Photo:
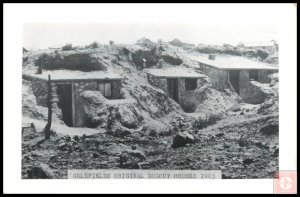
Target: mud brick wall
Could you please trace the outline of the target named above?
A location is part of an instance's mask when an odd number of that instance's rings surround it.
[[[167,81],[167,79],[163,78],[158,78],[151,75],[147,74],[148,81],[150,84],[163,90],[169,95]]]
[[[48,88],[48,86],[47,81],[43,80],[35,79],[34,80],[30,79],[32,86],[31,86],[34,96],[35,96],[37,105],[45,107],[47,107]],[[52,106],[53,114],[54,112],[57,116],[57,117],[61,118],[62,114],[61,110],[58,106],[58,101],[59,103],[57,92],[57,88],[56,84],[52,82],[51,86],[52,90]]]
[[[196,109],[196,105],[202,103],[205,98],[205,93],[202,89],[201,87],[203,86],[203,79],[197,79],[197,88],[194,90],[186,90],[185,83],[186,79],[179,79],[178,83],[179,89],[179,103],[184,111],[189,112],[194,112]]]
[[[112,81],[112,99],[120,99],[122,98],[121,91],[120,91],[122,87],[122,82],[119,80],[115,80],[117,81]]]
[[[258,71],[258,82],[263,83],[270,83],[271,81],[269,77],[267,76],[274,73],[275,73],[275,71],[269,70],[262,70]]]
[[[247,103],[256,104],[262,103],[264,100],[264,96],[262,92],[259,88],[255,86],[250,83],[249,75],[249,71],[247,70],[241,70],[240,73],[240,79],[239,84],[240,88],[240,92],[239,96]]]
[[[88,82],[90,83],[82,82],[74,82],[74,92],[75,110],[75,122],[73,126],[78,127],[84,127],[86,122],[86,115],[83,103],[83,101],[80,96],[80,95],[82,92],[87,90],[98,91],[98,83],[96,82]]]
[[[35,95],[37,104],[44,107],[47,107],[47,98],[48,88],[47,81],[41,80],[32,80],[32,86],[33,94]]]
[[[217,68],[212,67],[207,65],[201,64],[201,69],[205,75],[206,74],[211,80],[214,88],[221,90],[228,88],[228,82],[227,84],[228,76],[228,72],[225,70],[215,69]]]

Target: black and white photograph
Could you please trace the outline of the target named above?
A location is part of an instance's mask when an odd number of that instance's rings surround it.
[[[14,136],[19,136],[21,149],[19,161],[21,166],[20,177],[22,181],[42,179],[137,179],[187,179],[274,180],[281,176],[279,154],[288,154],[281,151],[280,134],[287,131],[281,129],[280,91],[282,79],[279,74],[292,65],[281,65],[282,53],[285,49],[281,38],[279,21],[276,21],[278,6],[267,10],[262,5],[242,6],[232,5],[231,12],[224,12],[230,5],[219,4],[217,10],[205,8],[209,5],[196,4],[199,14],[194,7],[189,11],[183,6],[183,13],[172,20],[156,20],[166,14],[174,16],[171,3],[170,9],[161,14],[160,5],[156,5],[158,17],[153,10],[153,21],[132,21],[126,18],[126,11],[116,14],[120,21],[108,21],[101,20],[83,21],[29,20],[22,23],[20,48],[15,49],[21,53],[20,65],[9,65],[20,69],[20,75],[16,75],[21,84],[20,111],[21,120],[18,131],[14,131]],[[290,179],[281,180],[279,186],[292,190]],[[138,18],[139,9],[136,14],[132,14],[132,18]],[[173,4],[177,11],[181,5]],[[98,3],[99,10],[104,9]],[[146,7],[138,4],[142,10]],[[196,17],[188,22],[189,17]],[[123,5],[124,9],[131,5]]]

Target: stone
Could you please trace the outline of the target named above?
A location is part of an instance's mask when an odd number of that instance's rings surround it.
[[[193,135],[192,135],[187,132],[182,132],[178,133],[173,139],[173,142],[172,147],[175,148],[182,147],[189,143],[193,143],[195,139]]]
[[[229,148],[230,146],[230,144],[226,143],[224,144],[224,148]]]
[[[221,157],[217,157],[216,156],[215,161],[222,161],[224,159]]]
[[[274,151],[273,155],[276,156],[280,155],[279,154],[279,148],[276,148]]]
[[[92,156],[94,157],[92,158],[98,158],[99,156],[99,154],[95,153],[94,152]]]
[[[100,142],[99,141],[95,141],[95,145],[97,149],[100,145]]]
[[[29,161],[34,159],[28,155],[24,155],[23,158],[25,160],[29,160]]]
[[[89,147],[88,150],[92,151],[96,151],[97,149],[94,147]]]
[[[66,148],[67,144],[68,143],[63,142],[61,143],[59,143],[58,148],[60,150],[64,150]]]
[[[156,138],[158,137],[158,134],[156,130],[152,130],[149,132],[149,136]]]
[[[142,151],[138,150],[132,150],[126,149],[128,150],[123,151],[129,154],[131,156],[138,158],[142,161],[146,160],[146,156],[145,155]]]
[[[151,166],[149,162],[139,162],[138,164],[140,169],[149,169]]]
[[[80,139],[79,136],[76,135],[72,138],[77,142],[79,142]]]
[[[132,132],[130,130],[126,129],[119,128],[115,130],[114,135],[117,137],[123,138],[129,136],[133,135],[132,134]]]
[[[222,137],[226,134],[222,133],[219,133],[214,136],[218,137]]]
[[[30,169],[27,173],[28,174],[28,178],[33,179],[50,179],[54,178],[54,174],[52,170],[51,170],[47,164],[42,163],[38,166],[35,166]]]
[[[55,161],[56,159],[56,155],[50,155],[49,161]]]
[[[221,150],[220,151],[225,149],[222,147],[218,147],[217,150]]]
[[[261,132],[266,135],[278,134],[279,130],[279,125],[277,124],[269,124],[265,126],[260,129],[260,133]]]
[[[67,142],[71,141],[71,137],[69,135],[65,135],[67,136],[64,136],[64,138]]]
[[[247,165],[248,165],[254,162],[254,159],[250,158],[247,158],[243,160],[243,163]]]
[[[119,159],[121,169],[122,168],[136,169],[140,169],[141,167],[138,163],[146,160],[146,157],[141,151],[137,150],[125,150],[120,154]]]

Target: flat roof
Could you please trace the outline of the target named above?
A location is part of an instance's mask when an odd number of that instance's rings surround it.
[[[169,67],[167,68],[149,69],[145,69],[144,71],[148,74],[152,75],[159,78],[204,78],[205,76],[205,75],[195,72],[192,68],[174,67]]]
[[[62,70],[57,70],[49,71],[43,70],[42,74],[33,74],[29,73],[25,74],[24,75],[28,77],[32,77],[43,80],[48,80],[49,73],[51,77],[51,81],[56,82],[76,81],[86,81],[105,80],[121,80],[124,78],[119,75],[111,72],[100,71],[84,72],[80,71]]]
[[[196,61],[216,68],[224,70],[278,70],[278,68],[274,67],[269,64],[257,61],[244,57],[239,56],[221,55],[216,55],[215,60],[212,60],[208,59],[208,54],[201,54],[197,55],[188,55],[188,59],[189,58]]]

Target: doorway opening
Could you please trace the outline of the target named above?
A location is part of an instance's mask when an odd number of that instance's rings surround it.
[[[58,104],[62,111],[62,118],[66,125],[71,127],[72,126],[73,126],[72,107],[72,85],[70,84],[66,84],[62,85],[57,85],[57,92],[59,100]]]
[[[229,72],[229,80],[234,89],[237,93],[238,95],[240,92],[239,81],[240,71],[232,70],[230,71]]]
[[[250,70],[249,73],[249,79],[252,80],[258,81],[258,70]]]
[[[178,83],[178,79],[176,78],[169,78],[171,79],[167,79],[168,87],[169,96],[178,103],[179,103],[179,98]]]

